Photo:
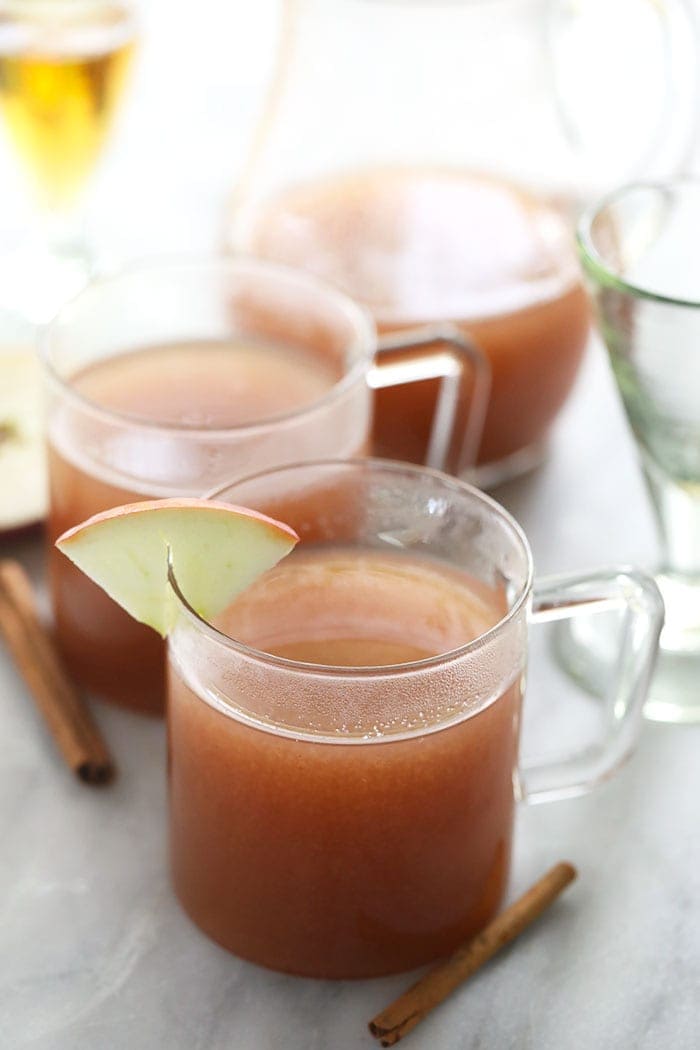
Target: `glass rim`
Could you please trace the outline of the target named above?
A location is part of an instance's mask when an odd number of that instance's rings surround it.
[[[581,261],[585,269],[603,285],[648,301],[675,306],[695,308],[700,307],[700,299],[687,299],[657,292],[624,278],[612,267],[595,246],[592,230],[594,222],[607,209],[630,194],[642,190],[674,191],[683,188],[691,188],[700,192],[700,176],[685,175],[674,179],[664,180],[643,180],[627,183],[611,191],[587,207],[580,216],[576,230],[576,241]]]
[[[56,314],[42,329],[39,336],[38,355],[45,376],[67,401],[93,418],[154,434],[178,435],[206,439],[229,438],[235,435],[251,435],[311,415],[339,398],[365,374],[372,362],[378,340],[376,327],[369,311],[335,286],[300,269],[260,258],[250,254],[221,252],[217,253],[157,255],[134,261],[93,278],[61,306]],[[71,322],[71,313],[79,308],[83,299],[95,290],[132,277],[170,271],[201,271],[207,268],[239,270],[243,274],[269,276],[280,279],[288,285],[319,293],[350,323],[352,334],[345,349],[355,358],[337,381],[320,397],[296,409],[241,424],[208,427],[197,424],[161,422],[105,407],[78,392],[71,383],[71,378],[60,375],[52,357],[57,331]],[[109,354],[104,359],[111,359],[119,355]]]
[[[0,14],[13,18],[13,28],[23,33],[22,44],[27,44],[26,34],[59,26],[71,32],[84,34],[89,31],[91,37],[97,31],[110,33],[110,43],[114,46],[125,47],[136,42],[140,21],[136,8],[136,0],[0,0]],[[90,19],[98,15],[112,16],[107,24],[98,24]],[[104,46],[87,50],[87,55],[98,55],[104,53]],[[60,56],[65,53],[60,47],[48,50]],[[16,55],[21,49],[16,46],[9,52]],[[71,19],[63,26],[66,16]]]
[[[129,27],[133,29],[136,19],[135,0],[33,0],[29,3],[25,0],[0,0],[0,11],[9,13],[20,12],[24,15],[31,17],[31,11],[40,12],[44,11],[53,13],[74,10],[78,11],[82,10],[86,11],[103,9],[107,10],[112,9],[127,16],[126,20]]]
[[[257,663],[276,669],[320,677],[375,679],[400,676],[439,667],[478,651],[505,631],[522,610],[532,590],[534,575],[532,554],[524,531],[510,513],[495,500],[471,484],[432,468],[380,458],[367,457],[347,459],[321,459],[295,462],[261,470],[216,487],[205,494],[204,499],[220,499],[227,490],[269,476],[302,469],[360,467],[381,473],[404,474],[432,478],[448,488],[485,506],[504,523],[522,552],[525,565],[525,578],[510,608],[496,623],[468,643],[424,659],[388,665],[370,665],[355,667],[297,661],[271,654],[232,638],[217,628],[193,608],[181,590],[172,563],[168,564],[168,580],[177,600],[191,622],[211,640],[221,647]]]

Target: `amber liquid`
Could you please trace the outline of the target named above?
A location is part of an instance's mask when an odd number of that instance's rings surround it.
[[[451,321],[459,325],[489,358],[492,374],[492,390],[478,462],[497,462],[543,440],[571,388],[588,338],[589,314],[572,249],[572,232],[552,205],[507,182],[456,171],[408,168],[376,170],[295,187],[259,205],[241,224],[241,238],[257,254],[306,268],[334,282],[372,309],[381,331],[387,332],[426,322]],[[424,461],[438,383],[427,382],[378,392],[376,396],[375,450],[380,454],[418,462]]]
[[[121,91],[133,47],[133,30],[126,11],[117,3],[93,7],[92,13],[84,5],[40,4],[29,4],[0,18],[0,103],[9,135],[32,178],[45,205],[56,208],[71,204],[92,170],[105,141]]]
[[[145,469],[145,446],[139,443],[138,421],[147,420],[175,427],[225,428],[265,419],[304,407],[319,399],[338,381],[337,371],[328,360],[290,349],[218,343],[202,343],[154,347],[135,351],[95,363],[70,379],[73,389],[94,404],[119,413],[126,417],[113,438],[124,459],[122,475],[105,471],[85,456],[90,440],[83,429],[76,439],[70,428],[70,408],[64,408],[65,427],[58,412],[51,427],[49,449],[50,503],[48,526],[50,572],[57,637],[73,674],[86,687],[121,704],[154,713],[162,712],[164,701],[163,644],[154,631],[135,622],[53,547],[53,541],[68,528],[101,511],[122,504],[162,495],[200,495],[204,487],[184,492],[174,483],[157,491],[127,480],[134,469]],[[159,463],[160,471],[178,478],[178,459],[183,453],[183,443],[175,441],[168,452],[167,444],[158,454],[167,458]],[[360,434],[357,446],[364,446],[366,435]],[[215,440],[212,436],[212,455],[216,455]],[[133,417],[134,427],[130,430],[128,417]]]
[[[300,732],[279,735],[269,723],[240,719],[231,705],[229,716],[203,699],[202,688],[180,664],[176,636],[171,650],[168,716],[170,761],[171,851],[175,889],[188,914],[209,936],[240,956],[271,968],[314,977],[366,977],[408,969],[445,954],[484,925],[499,907],[508,876],[514,807],[512,777],[516,759],[520,698],[517,680],[488,705],[438,731],[426,718],[434,698],[434,680],[424,671],[422,677],[385,679],[381,701],[368,714],[362,678],[349,679],[341,710],[305,675],[293,686],[295,711],[276,710],[277,722],[333,722],[337,730],[320,738]],[[472,640],[500,619],[505,605],[497,592],[454,570],[412,555],[314,547],[296,552],[246,592],[219,621],[220,628],[237,639],[287,659],[346,667],[395,664],[437,655]],[[274,701],[279,693],[273,671],[260,672],[255,694],[237,698],[247,711]],[[469,703],[469,687],[457,673],[451,702],[456,710]],[[240,679],[231,667],[228,696],[234,695]],[[514,679],[505,668],[504,684]]]

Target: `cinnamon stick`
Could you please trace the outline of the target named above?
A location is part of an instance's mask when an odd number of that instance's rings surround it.
[[[69,766],[82,781],[91,784],[104,784],[114,777],[114,765],[105,743],[84,702],[69,678],[53,641],[40,620],[31,583],[21,565],[13,560],[1,560],[0,565],[0,630],[17,667],[28,686],[56,744]]]
[[[576,877],[577,871],[569,862],[559,862],[522,896],[507,908],[474,938],[458,948],[448,959],[431,970],[405,993],[369,1023],[370,1032],[386,1047],[393,1046],[410,1031],[433,1009],[504,946],[513,940],[551,904],[554,900]]]

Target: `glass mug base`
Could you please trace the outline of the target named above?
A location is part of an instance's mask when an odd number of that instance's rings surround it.
[[[700,722],[700,592],[700,588],[659,573],[655,578],[666,604],[666,622],[661,634],[658,657],[644,711],[645,718],[659,722],[685,724]],[[604,696],[614,672],[619,650],[619,613],[603,613],[562,623],[554,633],[553,644],[558,663],[587,692],[598,697]]]

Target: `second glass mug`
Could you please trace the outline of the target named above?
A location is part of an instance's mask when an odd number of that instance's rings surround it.
[[[136,623],[91,582],[57,554],[52,542],[66,529],[92,515],[121,504],[155,497],[196,496],[224,480],[287,461],[311,459],[321,454],[344,457],[367,453],[371,414],[371,389],[431,377],[441,378],[443,395],[435,415],[430,465],[447,468],[474,458],[488,391],[488,367],[469,343],[449,329],[424,329],[384,344],[380,362],[375,360],[377,333],[368,313],[322,281],[281,266],[251,259],[220,256],[201,260],[154,262],[94,282],[62,309],[46,331],[43,356],[47,376],[50,502],[48,525],[50,578],[57,638],[72,673],[86,687],[123,705],[153,713],[162,712],[164,700],[163,643],[150,629]],[[467,439],[461,438],[467,418]]]
[[[533,802],[581,794],[612,773],[629,753],[639,726],[664,611],[655,583],[643,573],[620,569],[534,581],[527,538],[507,512],[480,491],[443,474],[386,460],[303,463],[263,472],[216,491],[216,499],[261,510],[293,525],[300,537],[299,547],[209,624],[195,613],[177,584],[177,565],[170,567],[177,614],[169,643],[168,722],[172,869],[175,889],[189,916],[213,939],[248,960],[279,970],[320,978],[368,977],[409,969],[445,954],[484,925],[499,907],[508,880],[515,796]],[[573,756],[527,769],[518,768],[519,723],[530,623],[615,606],[626,609],[626,629],[599,740]]]

